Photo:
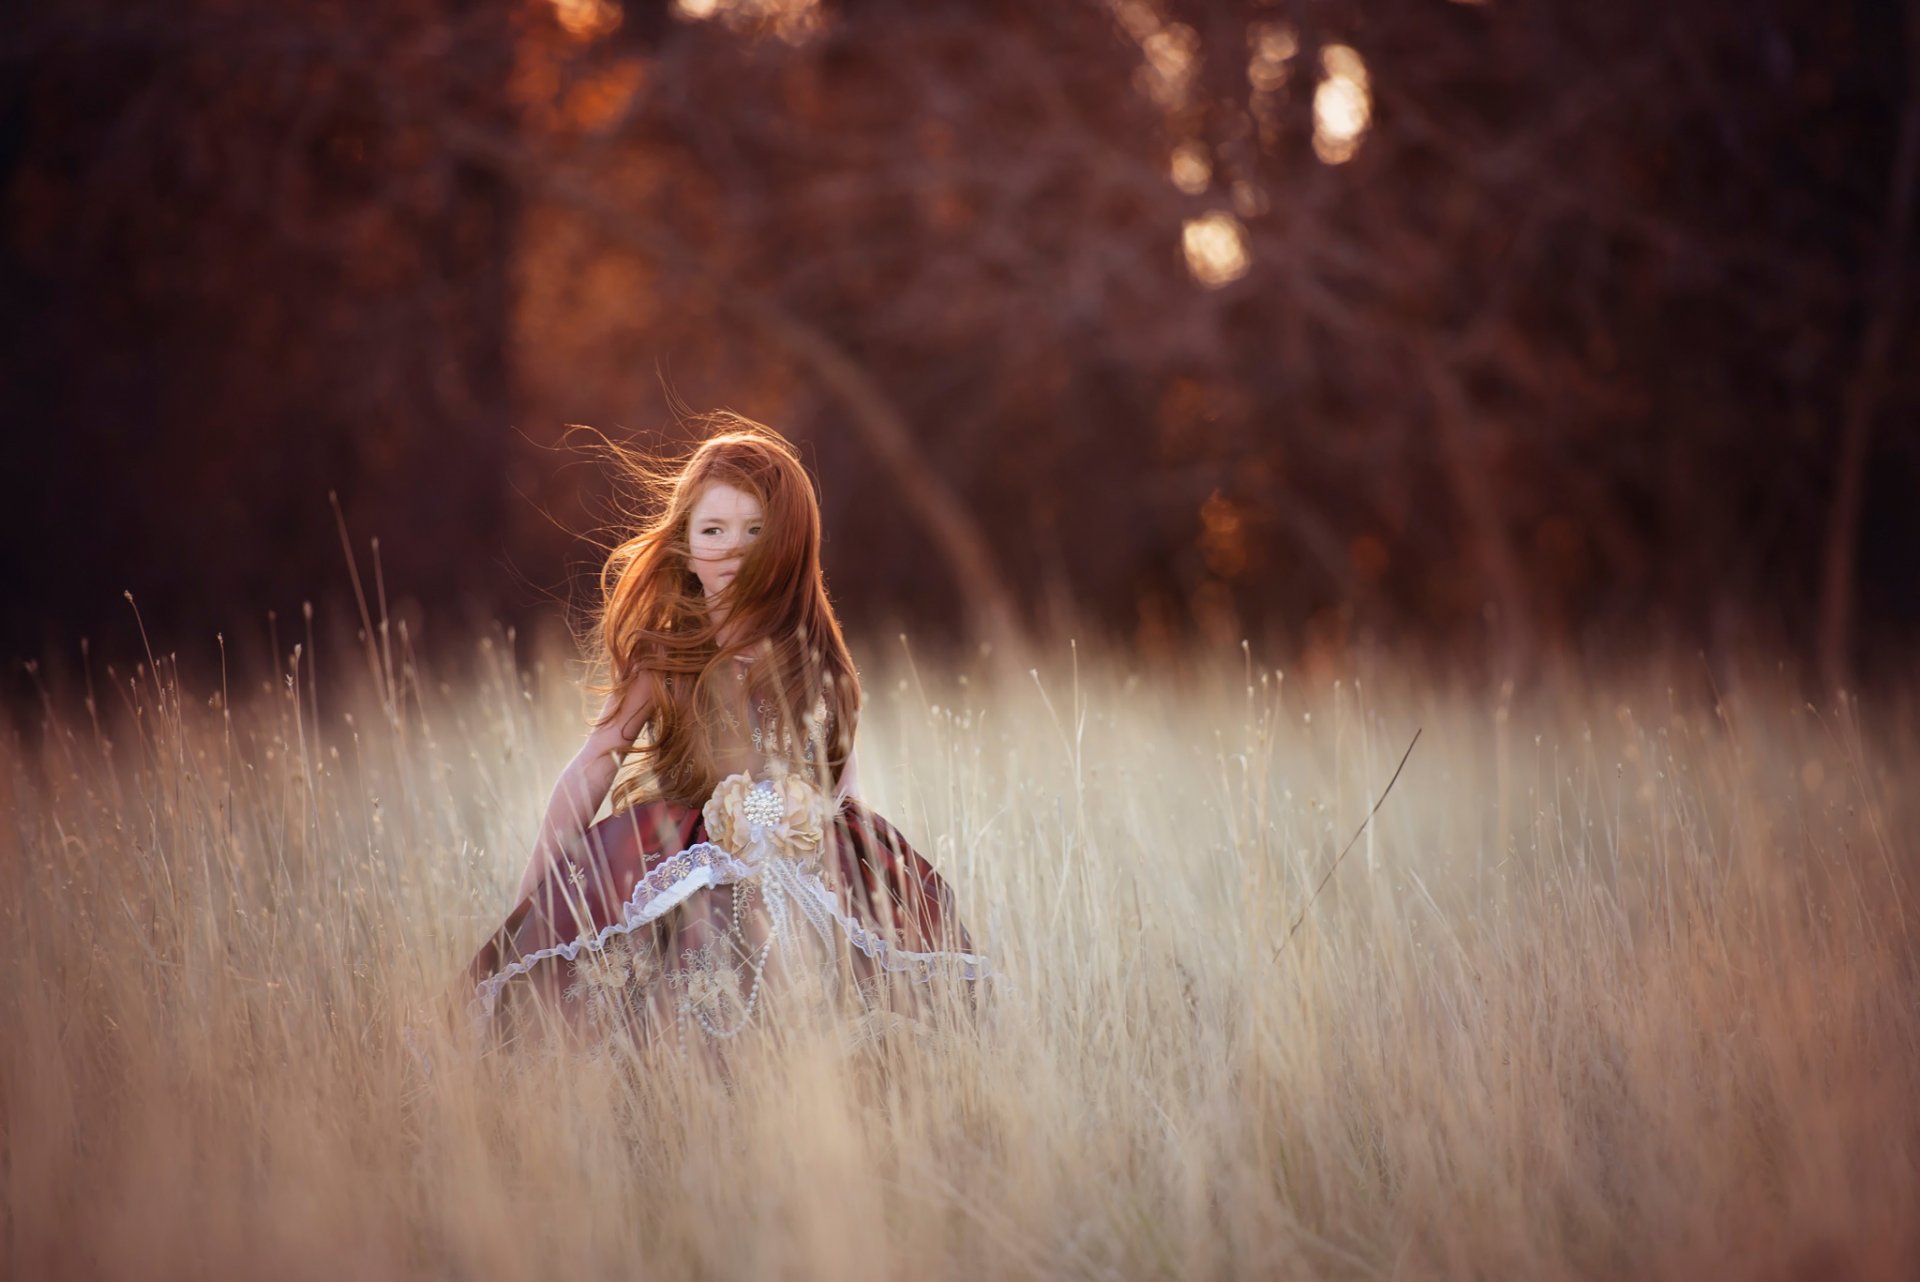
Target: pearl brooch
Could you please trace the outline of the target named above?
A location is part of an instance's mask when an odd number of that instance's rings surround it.
[[[753,786],[742,800],[744,814],[750,824],[770,826],[778,823],[784,815],[785,806],[774,785],[766,781],[761,781]]]

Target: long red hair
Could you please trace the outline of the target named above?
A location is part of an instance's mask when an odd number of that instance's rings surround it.
[[[649,794],[690,803],[705,799],[718,781],[709,741],[721,677],[732,683],[731,663],[741,654],[752,656],[749,696],[770,698],[796,729],[809,716],[825,712],[823,786],[837,786],[850,754],[861,702],[859,682],[825,586],[820,560],[821,522],[815,487],[792,444],[771,428],[728,411],[697,419],[711,432],[686,458],[662,462],[614,446],[611,451],[647,499],[642,527],[612,549],[600,573],[601,600],[588,642],[606,665],[607,681],[596,692],[626,695],[636,682],[646,682],[651,696],[638,741],[640,773],[624,772],[613,793],[616,809]],[[689,558],[689,520],[702,491],[716,481],[753,495],[762,507],[761,533],[745,550],[739,572],[721,595],[727,610],[724,630],[715,624]]]

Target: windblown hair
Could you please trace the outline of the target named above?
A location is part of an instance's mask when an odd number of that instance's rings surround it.
[[[600,574],[602,600],[588,642],[605,663],[608,683],[597,689],[625,696],[635,682],[647,682],[650,696],[638,743],[640,773],[624,772],[613,793],[616,810],[646,794],[698,804],[719,782],[710,744],[722,678],[732,685],[735,656],[750,655],[749,698],[769,698],[792,727],[825,710],[823,787],[837,786],[850,755],[861,701],[857,676],[826,590],[820,561],[821,523],[815,488],[792,445],[774,429],[726,411],[700,418],[712,433],[681,461],[658,461],[612,445],[611,450],[645,497],[643,527],[613,548]],[[737,576],[724,590],[727,644],[723,646],[690,561],[690,514],[705,488],[716,481],[755,495],[763,510],[760,535],[746,547]]]

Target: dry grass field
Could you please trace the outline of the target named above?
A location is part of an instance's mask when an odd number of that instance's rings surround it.
[[[1345,682],[1309,681],[1236,653],[1157,673],[1091,654],[1051,653],[1034,679],[926,668],[895,646],[859,646],[869,697],[860,750],[864,791],[950,879],[977,942],[1002,973],[977,1033],[900,1031],[847,1056],[822,1043],[746,1060],[730,1091],[701,1074],[609,1054],[479,1054],[448,994],[450,981],[503,911],[555,772],[580,741],[582,704],[559,649],[531,655],[483,641],[476,677],[448,684],[397,654],[329,687],[298,671],[244,691],[178,687],[169,670],[93,674],[94,704],[50,694],[42,742],[1,747],[0,1274],[10,1278],[455,1278],[1913,1278],[1920,1269],[1920,1016],[1916,961],[1920,723],[1910,702],[1800,699],[1766,668],[1713,683],[1699,661],[1491,696],[1370,661]],[[1422,737],[1378,816],[1289,937],[1310,893],[1386,784],[1417,727]]]

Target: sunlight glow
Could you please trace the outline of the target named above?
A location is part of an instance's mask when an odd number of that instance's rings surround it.
[[[1196,195],[1206,191],[1212,177],[1212,165],[1202,144],[1192,141],[1186,141],[1178,145],[1173,151],[1170,162],[1170,176],[1175,185],[1186,194]]]
[[[1316,90],[1314,100],[1314,150],[1319,159],[1328,164],[1343,164],[1356,154],[1371,117],[1371,97],[1367,69],[1358,52],[1349,46],[1334,44],[1322,49],[1321,59],[1324,76]]]
[[[1250,253],[1244,225],[1233,214],[1223,210],[1215,210],[1183,224],[1182,246],[1189,271],[1197,281],[1208,288],[1219,288],[1243,277],[1250,268]]]
[[[568,33],[578,39],[592,40],[609,34],[621,25],[623,13],[619,5],[611,0],[551,0],[557,20]]]

